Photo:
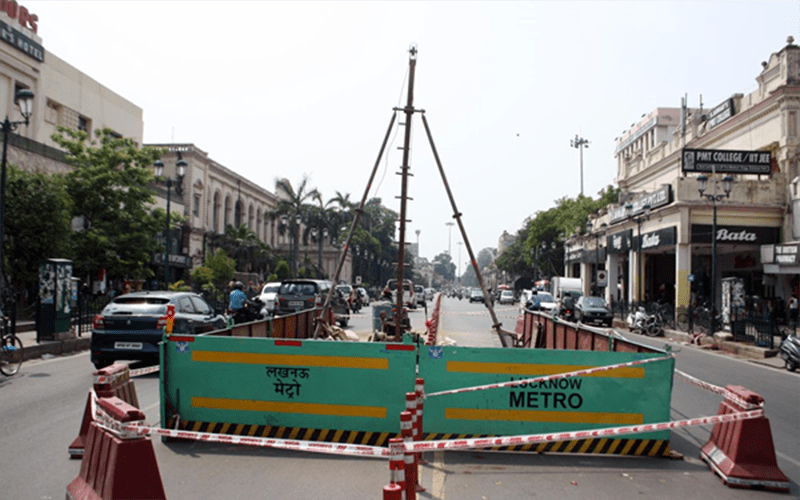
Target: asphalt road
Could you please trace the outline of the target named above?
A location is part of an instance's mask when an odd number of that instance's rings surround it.
[[[697,457],[699,448],[709,438],[709,427],[673,430],[670,447],[684,454],[684,460],[544,454],[522,454],[482,451],[441,452],[425,454],[429,463],[421,468],[421,483],[426,489],[418,498],[445,499],[509,499],[552,498],[567,499],[648,497],[653,498],[777,498],[775,493],[726,488]],[[331,499],[378,498],[389,478],[388,463],[377,459],[358,459],[207,443],[166,443],[153,439],[158,465],[168,499],[230,498]],[[77,476],[81,462],[68,459],[67,447],[77,434],[93,373],[87,352],[76,355],[26,362],[16,377],[0,379],[0,431],[3,437],[2,498],[37,499],[63,498],[67,484]],[[765,396],[780,467],[792,480],[792,497],[800,497],[800,433],[795,432],[798,420],[800,376],[683,346],[677,353],[677,368],[717,385],[740,384]],[[440,333],[461,345],[500,346],[484,305],[444,298]],[[673,388],[672,413],[673,419],[716,414],[720,398],[701,389],[676,381]],[[140,405],[153,425],[158,421],[158,375],[154,374],[135,379]],[[368,335],[371,316],[369,308],[351,319],[351,328],[362,336]],[[506,329],[513,330],[516,308],[498,305],[497,312]],[[412,328],[421,329],[425,319],[425,310],[411,311]],[[639,340],[663,345],[663,341]]]

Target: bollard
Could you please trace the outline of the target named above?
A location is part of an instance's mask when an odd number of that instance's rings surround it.
[[[417,397],[416,404],[417,416],[416,423],[417,427],[416,438],[417,441],[422,441],[424,435],[423,418],[424,398],[425,400],[424,389],[424,379],[420,377],[417,377],[415,383],[415,390]],[[421,453],[416,453],[418,463],[424,465],[428,462],[423,458]],[[426,491],[419,483],[417,491]]]
[[[414,459],[414,453],[404,450],[405,484],[406,500],[416,500],[417,466]],[[401,427],[401,431],[404,443],[413,443],[412,413],[405,411],[400,413]]]
[[[402,500],[402,489],[399,485],[395,484],[389,484],[383,488],[383,500]]]
[[[390,457],[390,483],[398,486],[401,492],[405,486],[405,471],[403,455],[403,438],[391,438],[389,441],[390,445],[389,445],[391,454]]]

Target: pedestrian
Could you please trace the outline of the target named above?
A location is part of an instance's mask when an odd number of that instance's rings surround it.
[[[798,299],[793,293],[787,303],[787,308],[789,315],[789,321],[792,326],[796,326],[798,318]]]

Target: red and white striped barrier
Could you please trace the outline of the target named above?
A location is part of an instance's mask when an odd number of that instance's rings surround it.
[[[426,397],[430,397],[469,392],[492,389],[512,386],[543,381],[547,381],[584,375],[633,366],[670,359],[675,356],[672,354],[661,357],[603,366],[569,372],[532,378],[492,384],[443,391],[427,394]]]
[[[160,368],[159,365],[152,366],[138,369],[130,369],[130,377],[135,377],[153,373],[159,372]]]

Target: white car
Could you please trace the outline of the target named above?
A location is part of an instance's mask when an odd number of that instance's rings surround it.
[[[276,307],[278,291],[280,290],[281,282],[269,282],[264,285],[259,296],[260,300],[264,303],[264,307],[268,313],[268,314],[273,315]]]
[[[540,311],[550,313],[557,310],[558,305],[554,297],[548,292],[538,291],[532,294],[530,299],[525,303],[525,307],[530,310]]]
[[[510,290],[503,290],[500,295],[498,300],[499,304],[513,304],[515,301],[514,292]]]

